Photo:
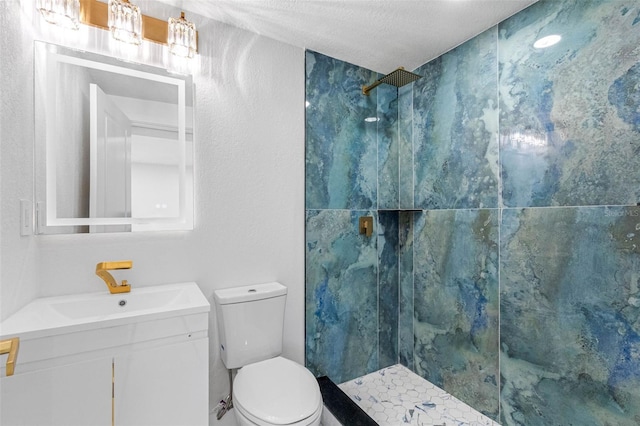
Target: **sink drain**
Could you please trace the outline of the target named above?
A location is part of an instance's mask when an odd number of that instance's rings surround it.
[[[124,307],[126,305],[127,301],[123,299],[124,300],[120,300],[119,302],[119,306]]]

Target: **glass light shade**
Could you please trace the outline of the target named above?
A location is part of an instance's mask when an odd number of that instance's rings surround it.
[[[79,28],[79,24],[80,0],[37,0],[37,8],[47,22],[76,30]]]
[[[142,15],[139,7],[132,4],[127,0],[109,0],[108,7],[108,25],[114,39],[132,44],[140,44],[142,40]]]
[[[185,19],[183,11],[180,18],[168,18],[168,33],[167,42],[171,53],[177,56],[191,58],[195,55],[197,50],[196,31],[195,25],[191,22]]]

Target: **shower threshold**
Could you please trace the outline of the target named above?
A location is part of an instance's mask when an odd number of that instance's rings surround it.
[[[400,364],[397,364],[338,385],[341,390],[345,393],[376,422],[381,426],[412,425],[437,426],[441,425],[500,426],[497,422],[478,412],[466,404],[427,381]]]

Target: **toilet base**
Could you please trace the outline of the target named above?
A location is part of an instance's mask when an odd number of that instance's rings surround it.
[[[273,426],[269,423],[263,422],[256,423],[248,418],[236,407],[234,407],[233,412],[238,426]],[[320,424],[322,412],[324,407],[321,405],[319,409],[311,416],[299,422],[288,425],[286,426],[319,426]]]

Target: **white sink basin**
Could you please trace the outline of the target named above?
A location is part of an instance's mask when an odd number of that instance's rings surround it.
[[[103,292],[35,299],[30,303],[0,324],[0,336],[18,335],[23,337],[27,334],[51,335],[138,322],[186,315],[210,311],[210,305],[195,282],[133,288],[130,293],[110,294],[105,288]]]
[[[181,286],[170,286],[166,285],[147,288],[135,289],[128,293],[114,295],[103,293],[82,295],[78,297],[66,297],[61,300],[47,300],[46,304],[48,308],[65,317],[74,320],[101,318],[137,314],[152,311],[162,311],[189,304],[190,300],[190,288]]]

